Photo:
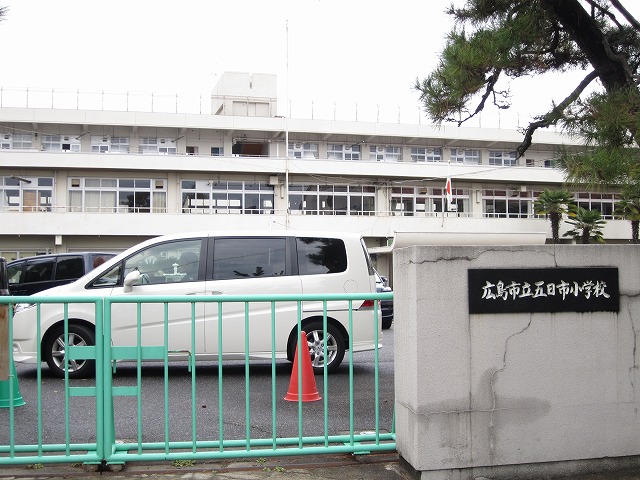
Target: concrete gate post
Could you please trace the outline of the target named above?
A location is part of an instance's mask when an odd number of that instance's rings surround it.
[[[425,480],[488,478],[533,478],[545,474],[600,470],[628,464],[640,464],[640,410],[637,335],[640,330],[640,246],[630,245],[538,245],[534,246],[424,246],[403,248],[394,252],[395,376],[398,450],[402,458]],[[470,287],[474,295],[482,295],[482,290],[476,291],[470,269],[484,274],[485,270],[510,269],[503,282],[515,284],[512,274],[531,279],[527,288],[522,280],[515,296],[512,289],[505,298],[487,300],[498,312],[470,313]],[[548,296],[564,294],[573,304],[568,311],[504,311],[528,295],[538,279]],[[616,311],[575,311],[590,303],[595,292],[603,301],[608,293],[620,303]],[[613,277],[599,280],[600,271],[614,272],[618,285],[615,290]],[[544,277],[558,272],[568,277],[564,281]],[[592,277],[599,286],[595,291],[587,279]],[[487,293],[496,296],[495,287]]]

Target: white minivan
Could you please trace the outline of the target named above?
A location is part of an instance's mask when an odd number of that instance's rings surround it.
[[[313,294],[376,293],[375,274],[364,240],[358,235],[284,231],[263,232],[218,232],[169,235],[150,239],[123,252],[74,282],[42,292],[37,296],[102,296],[106,297],[196,295]],[[199,360],[217,360],[221,346],[223,359],[244,359],[247,344],[250,358],[271,358],[274,349],[276,358],[294,360],[299,302],[276,302],[274,321],[271,302],[248,303],[245,311],[245,302],[213,302],[169,303],[166,312],[164,303],[140,303],[140,316],[137,303],[113,303],[111,317],[111,340],[113,346],[166,346],[170,358],[183,359],[194,353]],[[42,357],[54,375],[64,376],[66,345],[95,345],[95,308],[93,304],[67,303],[68,329],[65,337],[63,304],[43,303],[40,308],[40,338],[37,338],[37,309],[33,304],[17,305],[13,324],[13,354],[15,362],[36,362],[39,342]],[[373,300],[353,300],[351,312],[351,340],[348,301],[327,301],[327,333],[325,338],[323,327],[323,302],[301,302],[301,326],[307,335],[314,371],[323,372],[325,340],[327,344],[327,371],[332,372],[338,368],[350,343],[354,352],[374,349],[381,330],[380,314],[376,318]],[[67,364],[69,378],[87,377],[94,373],[95,361],[68,359]],[[221,324],[218,316],[220,305],[222,309]]]

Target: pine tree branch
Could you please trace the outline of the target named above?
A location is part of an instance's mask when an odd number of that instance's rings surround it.
[[[565,109],[577,99],[588,85],[595,79],[598,78],[598,73],[594,70],[587,75],[570,94],[562,102],[557,105],[550,111],[542,116],[539,120],[530,123],[524,131],[524,139],[516,149],[518,159],[521,158],[531,145],[534,132],[539,128],[545,128],[555,124],[561,117]]]
[[[621,4],[619,0],[610,0],[611,3],[624,17],[636,30],[640,31],[640,22],[633,17],[627,9]]]
[[[458,127],[459,127],[465,122],[472,118],[483,110],[487,99],[493,94],[495,99],[495,92],[494,88],[502,71],[503,70],[498,68],[487,78],[485,91],[482,96],[480,102],[477,106],[474,112],[469,115],[465,118],[457,121]],[[506,108],[497,104],[497,103],[494,99],[494,104],[499,108]]]
[[[595,19],[595,12],[596,10],[605,16],[619,28],[622,28],[622,26],[613,13],[607,8],[605,8],[593,0],[586,0],[586,3],[590,5],[592,10],[591,9],[591,14]]]

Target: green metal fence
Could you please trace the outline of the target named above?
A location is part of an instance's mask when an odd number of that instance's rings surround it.
[[[392,371],[381,378],[379,348],[371,352],[373,369],[362,369],[358,362],[365,352],[352,354],[353,302],[371,299],[376,300],[370,321],[377,327],[379,320],[378,301],[394,298],[391,292],[371,294],[212,296],[190,296],[56,297],[0,297],[0,304],[37,303],[38,319],[43,304],[64,304],[65,338],[69,329],[68,306],[73,303],[94,304],[95,311],[96,341],[94,346],[70,346],[64,350],[67,360],[96,360],[95,380],[70,379],[66,370],[64,379],[51,378],[42,362],[40,348],[35,368],[27,369],[26,379],[15,378],[8,381],[8,409],[0,408],[0,465],[77,462],[116,464],[134,461],[181,460],[202,460],[328,453],[363,453],[395,450],[395,421],[392,401],[381,402],[381,385],[388,391],[393,385]],[[250,315],[252,303],[267,302],[271,305],[271,343],[276,344],[275,315],[277,302],[296,302],[298,315],[298,339],[301,333],[302,302],[323,302],[323,330],[327,332],[327,304],[336,301],[348,302],[350,347],[339,373],[318,375],[321,402],[304,403],[300,394],[296,405],[283,401],[283,387],[297,374],[297,385],[302,386],[302,363],[294,373],[289,362],[278,361],[273,353],[270,361],[257,362],[249,359]],[[229,367],[222,358],[223,322],[218,322],[218,362],[197,362],[191,355],[185,365],[175,369],[168,346],[168,313],[171,303],[191,304],[191,351],[195,351],[196,333],[196,304],[216,303],[220,319],[226,302],[244,303],[245,358]],[[136,347],[111,346],[112,306],[119,303],[137,304],[138,323]],[[159,303],[164,305],[164,345],[144,346],[141,340],[142,304]],[[270,411],[270,422],[256,426],[254,420],[257,411],[263,416]],[[244,406],[228,394],[244,389]],[[15,406],[13,401],[20,393],[26,401],[26,406]],[[13,316],[10,306],[9,349],[11,353]],[[126,373],[120,377],[120,365],[127,365]],[[375,328],[375,345],[381,341]],[[338,391],[347,399],[336,400]],[[38,339],[42,335],[38,321]]]

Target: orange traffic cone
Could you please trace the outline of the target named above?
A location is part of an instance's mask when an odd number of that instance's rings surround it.
[[[316,401],[321,399],[317,389],[308,345],[306,339],[306,334],[303,330],[300,337],[305,341],[299,341],[296,348],[289,388],[288,392],[284,399],[288,401],[298,401],[298,361],[299,355],[301,355],[302,379],[302,391],[301,396],[302,402]],[[300,351],[300,345],[302,345],[302,351]]]

